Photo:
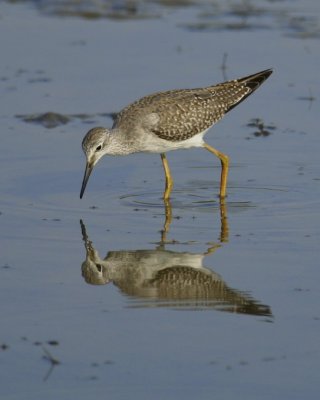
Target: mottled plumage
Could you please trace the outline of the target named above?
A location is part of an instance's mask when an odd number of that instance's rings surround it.
[[[243,100],[262,84],[265,79],[272,73],[268,70],[260,73],[243,78],[204,88],[186,89],[181,89],[155,93],[144,97],[127,106],[118,114],[112,128],[128,129],[132,128],[146,119],[148,115],[152,114],[157,116],[153,123],[145,124],[148,129],[159,137],[166,140],[173,141],[180,141],[188,139],[195,135],[208,129],[222,118],[226,113]]]
[[[173,183],[166,157],[165,152],[177,149],[195,147],[203,147],[214,154],[220,159],[222,167],[220,191],[220,198],[226,197],[226,190],[228,170],[228,157],[203,141],[203,137],[207,130],[224,116],[228,112],[256,90],[271,74],[273,70],[269,69],[246,77],[203,88],[189,89],[179,89],[155,93],[144,97],[127,106],[117,115],[111,131],[105,128],[93,128],[86,135],[82,142],[82,146],[87,159],[87,164],[80,195],[82,197],[89,177],[94,166],[103,155],[124,155],[136,152],[151,152],[160,153],[166,177],[166,189],[164,195],[165,200],[169,198]]]

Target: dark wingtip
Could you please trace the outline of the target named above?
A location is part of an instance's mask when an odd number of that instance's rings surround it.
[[[257,74],[257,75],[261,75],[262,76],[266,79],[273,73],[273,68],[269,68],[269,69],[264,70],[258,73]]]
[[[264,78],[264,80],[268,79],[268,78],[273,72],[273,68],[268,68],[270,69],[267,69],[263,71],[260,72],[260,73]]]
[[[270,68],[251,75],[245,77],[237,80],[239,83],[243,83],[253,91],[257,89],[273,72],[273,69]]]
[[[241,98],[242,99],[231,106],[230,106],[226,112],[228,112],[234,108],[239,104],[242,102],[249,96],[258,88],[259,88],[264,81],[273,73],[273,69],[271,68],[259,72],[236,80],[239,83],[241,83],[247,87],[251,89],[250,90],[246,95]]]

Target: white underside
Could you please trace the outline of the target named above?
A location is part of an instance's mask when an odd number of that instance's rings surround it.
[[[145,143],[145,149],[142,151],[156,153],[154,152],[162,153],[167,152],[173,150],[182,149],[186,149],[194,147],[203,147],[204,144],[203,137],[208,130],[208,129],[186,140],[180,141],[175,141],[177,142],[165,140],[160,138],[155,135],[148,135],[148,139]]]

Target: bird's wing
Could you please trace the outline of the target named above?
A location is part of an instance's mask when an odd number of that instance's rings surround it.
[[[244,87],[242,88],[222,85],[211,88],[192,90],[180,93],[169,101],[159,102],[156,112],[159,117],[158,122],[150,130],[160,138],[171,141],[179,141],[188,139],[208,129],[222,118],[227,111],[247,93],[248,89]]]
[[[131,104],[119,113],[113,127],[124,127],[128,128],[128,124],[133,128],[138,124],[163,139],[170,141],[180,141],[188,139],[199,133],[205,131],[222,118],[226,112],[247,95],[250,90],[245,84],[239,84],[238,81],[232,81],[206,88],[194,89],[174,90],[166,92],[162,92],[147,96]]]

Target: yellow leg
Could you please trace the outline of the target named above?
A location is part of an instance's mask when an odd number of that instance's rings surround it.
[[[222,167],[221,171],[220,190],[220,198],[222,199],[226,197],[227,180],[228,176],[229,158],[228,156],[220,152],[206,143],[204,145],[205,148],[219,158],[221,162],[221,167]]]
[[[228,242],[229,238],[229,231],[227,215],[227,208],[224,197],[223,199],[222,197],[220,200],[220,214],[221,226],[220,241],[221,243]]]
[[[164,200],[168,200],[173,187],[173,180],[170,171],[167,159],[165,153],[161,153],[161,158],[166,178],[165,191],[163,195]]]

